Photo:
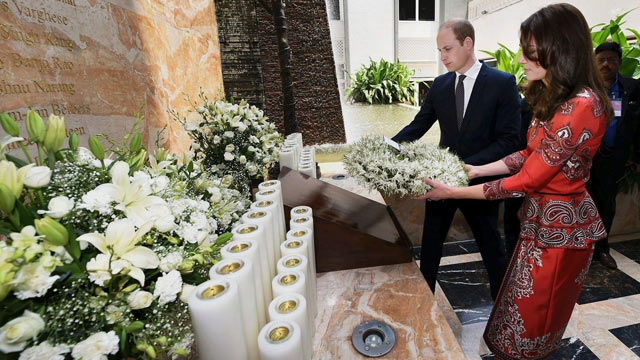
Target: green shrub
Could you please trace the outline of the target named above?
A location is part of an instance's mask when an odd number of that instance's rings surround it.
[[[348,101],[357,102],[365,102],[371,104],[388,104],[396,102],[407,102],[415,106],[415,100],[413,95],[414,83],[411,79],[415,71],[402,64],[398,60],[394,63],[381,59],[378,63],[370,59],[370,63],[368,66],[362,65],[355,75],[351,77],[351,84],[346,91],[346,97]]]
[[[486,50],[480,50],[480,51],[489,55],[496,59],[497,64],[496,69],[515,75],[516,83],[519,89],[523,85],[526,79],[523,67],[518,61],[521,54],[521,50],[519,47],[517,53],[511,50],[503,44],[498,43],[499,47],[494,53]]]

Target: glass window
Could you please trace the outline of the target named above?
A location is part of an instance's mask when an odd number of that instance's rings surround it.
[[[399,0],[399,20],[416,20],[416,0]]]
[[[340,1],[338,0],[327,0],[326,2],[327,6],[327,9],[329,13],[329,20],[340,20]]]
[[[406,21],[413,21],[417,20],[422,21],[435,21],[435,0],[399,0],[399,20]],[[417,12],[418,16],[416,19],[416,13]]]
[[[435,21],[435,0],[418,0],[418,8],[419,20],[424,21]]]

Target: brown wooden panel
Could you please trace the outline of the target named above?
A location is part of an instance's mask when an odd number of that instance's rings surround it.
[[[317,272],[323,272],[401,263],[411,262],[411,243],[389,207],[341,188],[284,167],[279,177],[282,186],[283,200],[286,220],[288,225],[290,211],[293,207],[305,205],[313,209],[316,262]]]

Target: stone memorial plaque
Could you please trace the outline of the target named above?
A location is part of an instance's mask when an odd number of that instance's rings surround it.
[[[89,135],[105,134],[119,141],[132,127],[138,114],[144,118],[142,124],[145,141],[152,147],[158,131],[165,127],[166,147],[173,151],[186,150],[190,141],[178,123],[166,111],[173,108],[183,114],[189,108],[186,95],[195,100],[201,88],[210,98],[218,97],[222,90],[222,80],[215,14],[213,2],[201,0],[169,1],[142,0],[138,1],[68,0],[0,0],[0,111],[8,114],[21,126],[21,135],[27,136],[24,124],[28,108],[38,112],[45,121],[51,114],[64,116],[68,131],[79,133],[81,146],[86,146]],[[8,148],[9,155],[20,156],[21,151],[12,143]]]

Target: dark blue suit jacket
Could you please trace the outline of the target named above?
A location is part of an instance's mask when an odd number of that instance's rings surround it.
[[[455,153],[467,164],[480,165],[493,162],[520,149],[519,140],[521,123],[520,114],[520,98],[514,76],[483,64],[474,85],[460,131],[457,126],[455,99],[454,93],[456,76],[455,72],[446,73],[435,79],[415,119],[392,138],[398,142],[414,141],[422,137],[437,120],[441,131],[439,146],[448,148]],[[484,179],[475,179],[474,183],[488,181]]]
[[[615,161],[613,178],[617,181],[624,175],[626,162],[631,158],[635,162],[640,161],[640,134],[638,126],[640,125],[640,80],[626,77],[619,75],[618,79],[620,94],[622,98],[622,115],[617,124],[616,131],[616,141],[614,149],[614,161]],[[631,151],[633,151],[633,156],[630,155]]]

